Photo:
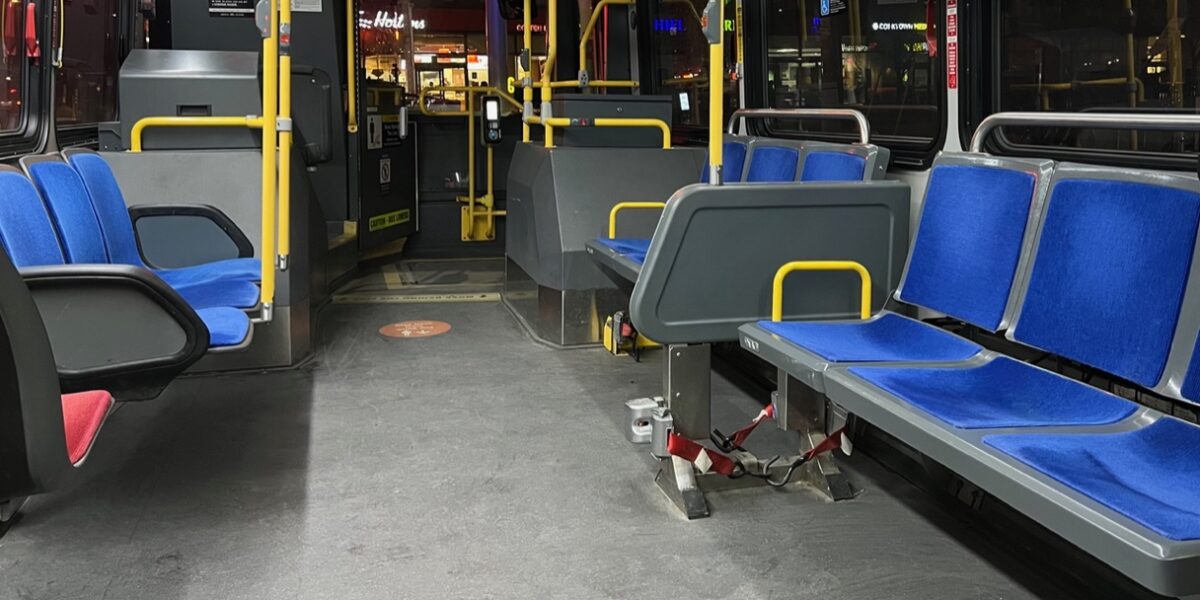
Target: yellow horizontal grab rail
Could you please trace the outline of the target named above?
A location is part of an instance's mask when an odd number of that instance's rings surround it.
[[[212,116],[197,116],[193,117],[171,116],[159,116],[157,117],[144,117],[136,122],[131,131],[131,152],[139,152],[143,150],[142,138],[145,130],[152,127],[246,127],[259,130],[263,125],[262,117],[255,116],[234,117]]]
[[[616,239],[617,223],[617,218],[619,213],[626,210],[635,209],[662,209],[666,207],[666,202],[642,202],[637,201],[633,202],[621,202],[615,205],[610,211],[609,220],[608,239]]]
[[[662,149],[671,149],[671,136],[670,125],[661,119],[641,118],[606,118],[584,119],[558,117],[541,119],[541,123],[550,127],[586,127],[590,126],[603,127],[625,127],[658,128],[663,134]]]
[[[794,261],[785,264],[777,271],[773,282],[772,305],[772,321],[778,322],[783,320],[783,285],[787,276],[795,272],[806,271],[852,271],[857,273],[861,280],[860,317],[865,320],[871,316],[872,281],[869,272],[862,264],[854,261]]]
[[[523,111],[523,105],[510,95],[495,87],[439,86],[431,86],[423,89],[419,92],[417,105],[422,114],[429,116],[444,117],[459,117],[471,115],[469,111],[432,111],[427,108],[426,101],[428,95],[434,93],[455,93],[497,95],[518,112]]]

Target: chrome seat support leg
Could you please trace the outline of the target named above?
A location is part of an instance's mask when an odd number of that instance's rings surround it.
[[[776,421],[782,429],[799,432],[801,440],[800,452],[804,453],[826,440],[826,432],[837,431],[844,426],[847,418],[844,412],[832,406],[822,394],[780,370],[778,377],[778,390],[775,397],[776,411]],[[821,455],[806,465],[800,474],[802,481],[835,501],[849,499],[855,495],[847,478],[838,466],[833,452]]]

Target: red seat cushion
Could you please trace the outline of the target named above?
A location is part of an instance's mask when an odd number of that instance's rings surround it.
[[[89,391],[62,395],[62,401],[66,442],[69,459],[73,465],[79,466],[87,456],[101,427],[105,420],[114,402],[113,398],[107,391]]]

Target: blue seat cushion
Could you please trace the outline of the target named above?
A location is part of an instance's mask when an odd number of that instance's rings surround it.
[[[647,239],[618,239],[598,238],[598,242],[619,254],[639,264],[643,264],[649,249],[651,240]]]
[[[1104,425],[1121,421],[1136,412],[1136,405],[1093,387],[1007,357],[1001,357],[982,365],[968,368],[923,368],[860,367],[850,368],[851,373],[941,420],[957,428],[972,429],[1091,425]]]
[[[1182,541],[1200,539],[1200,461],[1195,460],[1200,447],[1200,428],[1172,418],[1163,418],[1147,427],[1128,432],[1101,434],[1013,434],[984,436],[984,443],[1019,460],[1095,501],[1169,539]]]
[[[106,264],[109,259],[102,230],[85,185],[76,171],[66,163],[57,161],[43,161],[29,165],[30,177],[40,192],[63,245],[68,262],[76,264]]]
[[[36,188],[22,173],[7,171],[0,173],[0,222],[0,242],[17,268],[36,266],[59,265],[64,264],[65,258],[59,242],[58,235]]]
[[[921,362],[966,360],[981,351],[981,347],[942,329],[892,313],[885,313],[876,319],[856,322],[759,322],[760,327],[832,363],[855,362]]]
[[[246,340],[251,326],[250,318],[243,312],[234,308],[224,307],[214,307],[197,310],[197,314],[207,327],[210,335],[210,347],[215,348],[233,346],[240,344]]]
[[[87,191],[102,231],[110,259],[114,263],[144,266],[139,250],[138,245],[124,197],[114,174],[104,158],[95,153],[80,153],[72,156],[69,160],[70,164],[79,175]]]
[[[1000,327],[1013,285],[1037,182],[1036,174],[1005,168],[942,164],[934,167],[931,173],[919,224],[899,298],[907,303],[928,308],[992,331]]]
[[[260,292],[257,285],[251,282],[243,280],[230,280],[226,281],[214,281],[183,285],[173,286],[176,291],[195,309],[217,307],[254,308],[259,302]]]
[[[725,183],[736,183],[741,182],[747,149],[746,143],[739,141],[726,141],[723,146],[723,179]],[[700,183],[709,183],[709,168],[711,163],[706,159],[700,178]]]
[[[796,148],[781,146],[756,146],[749,156],[750,164],[745,177],[745,182],[790,182],[795,180],[799,157],[799,152]]]
[[[1012,329],[1012,339],[1106,371],[1149,388],[1158,385],[1167,363],[1186,288],[1200,220],[1200,193],[1162,185],[1112,180],[1068,179],[1054,183],[1019,320]]]
[[[806,154],[800,181],[810,182],[823,181],[859,181],[863,179],[866,163],[865,159],[861,156],[845,152],[821,151]]]
[[[174,286],[222,280],[233,280],[254,281],[261,280],[261,266],[258,258],[236,258],[199,264],[193,266],[169,269],[158,269],[154,272],[165,281]]]

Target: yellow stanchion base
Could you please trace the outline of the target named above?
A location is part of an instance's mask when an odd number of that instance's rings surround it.
[[[495,217],[499,216],[494,212],[489,214],[488,210],[492,203],[492,198],[488,196],[476,198],[475,203],[474,214],[472,214],[469,197],[461,196],[457,198],[459,202],[464,204],[461,208],[461,239],[465,242],[495,241]]]

